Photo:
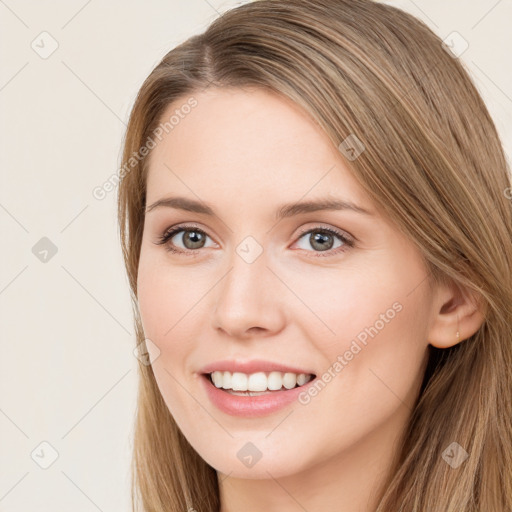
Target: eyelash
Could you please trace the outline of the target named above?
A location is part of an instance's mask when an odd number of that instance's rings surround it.
[[[326,251],[306,251],[309,252],[315,252],[319,253],[315,257],[323,257],[334,256],[340,253],[342,253],[355,246],[355,241],[345,235],[336,229],[317,226],[319,227],[312,228],[302,231],[297,239],[298,242],[304,235],[313,232],[326,232],[338,237],[343,243],[343,245],[335,249],[330,249]],[[191,225],[181,225],[167,230],[163,235],[158,238],[156,245],[165,245],[165,249],[172,253],[187,255],[193,257],[197,255],[198,250],[187,250],[177,249],[173,247],[168,243],[173,236],[182,231],[193,231],[198,232],[205,236],[209,236],[204,231],[197,226]]]

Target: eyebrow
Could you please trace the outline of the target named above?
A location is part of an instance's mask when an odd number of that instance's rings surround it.
[[[349,210],[372,217],[373,213],[349,201],[339,199],[323,198],[321,199],[281,205],[276,212],[276,220],[277,220],[301,214],[327,210]],[[206,203],[183,197],[168,197],[157,200],[146,209],[145,213],[148,213],[157,208],[164,207],[173,208],[206,215],[211,216],[216,216],[213,208]]]

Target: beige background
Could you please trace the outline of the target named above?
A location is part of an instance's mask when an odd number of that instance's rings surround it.
[[[122,1],[38,1],[2,0],[0,4],[1,27],[0,116],[1,165],[0,224],[2,231],[2,264],[0,268],[0,311],[2,355],[0,361],[0,512],[116,511],[129,510],[129,464],[136,385],[136,360],[132,353],[134,342],[129,294],[121,258],[116,227],[115,190],[99,201],[92,192],[118,170],[122,137],[134,98],[145,77],[168,50],[188,37],[203,30],[221,11],[238,3],[212,0]],[[422,19],[443,38],[455,30],[470,44],[460,58],[466,63],[495,120],[508,155],[512,148],[512,74],[510,65],[512,4],[510,0],[449,1],[443,0],[389,1]],[[50,56],[52,45],[59,45]]]

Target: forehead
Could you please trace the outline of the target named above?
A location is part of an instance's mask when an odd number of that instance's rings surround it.
[[[276,94],[258,89],[213,89],[181,98],[168,107],[162,117],[163,123],[174,115],[177,121],[152,150],[149,167],[147,186],[148,203],[167,193],[194,194],[201,198],[213,197],[220,201],[239,202],[247,206],[248,201],[259,203],[271,201],[281,204],[285,199],[296,200],[304,197],[335,195],[369,205],[363,192],[347,167],[343,157],[317,124],[291,101]],[[189,103],[191,96],[195,101],[195,106],[180,113],[180,107]]]

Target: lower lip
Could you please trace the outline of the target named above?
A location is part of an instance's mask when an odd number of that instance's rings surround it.
[[[281,409],[295,401],[302,392],[306,391],[311,384],[316,381],[316,377],[302,386],[293,388],[289,390],[269,392],[268,394],[255,396],[245,396],[233,395],[215,386],[211,381],[209,375],[201,375],[201,379],[204,383],[205,389],[212,403],[219,409],[225,413],[236,416],[251,417],[263,416],[272,413]]]

